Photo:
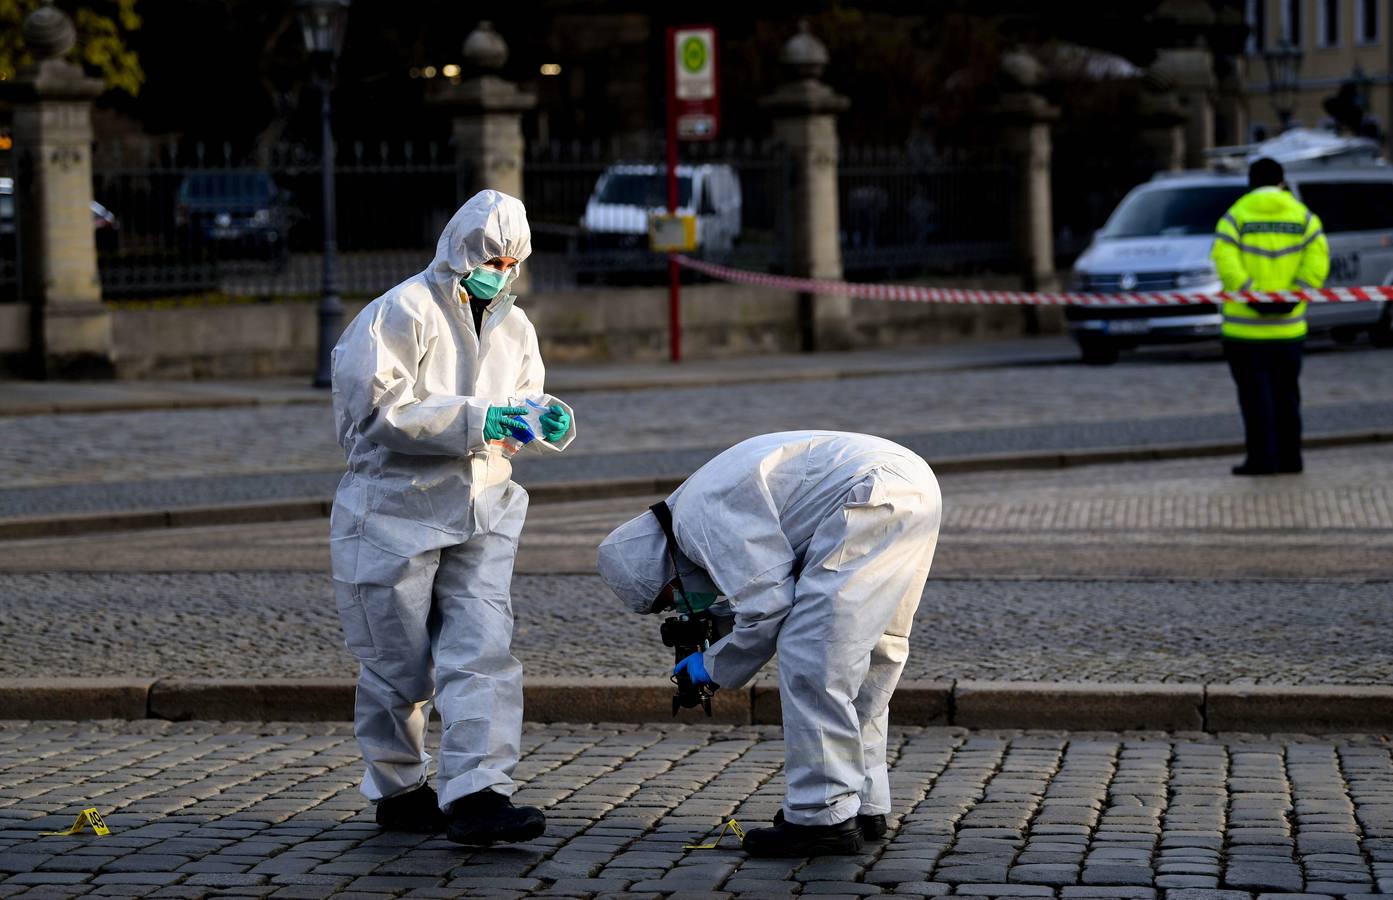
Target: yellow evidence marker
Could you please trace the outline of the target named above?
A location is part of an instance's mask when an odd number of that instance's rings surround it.
[[[728,830],[734,834],[737,838],[743,842],[745,835],[744,831],[734,818],[732,818],[723,824],[715,839],[711,843],[696,845],[684,845],[683,849],[693,850],[698,849],[716,849],[725,834]]]
[[[41,832],[39,836],[68,836],[77,834],[89,823],[94,833],[99,836],[105,836],[111,833],[96,808],[86,808],[79,813],[73,825],[65,831],[47,832]]]

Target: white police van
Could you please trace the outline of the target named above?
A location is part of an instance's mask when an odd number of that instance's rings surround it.
[[[1075,263],[1073,290],[1094,293],[1173,291],[1216,293],[1222,289],[1210,256],[1216,224],[1231,205],[1247,191],[1246,162],[1266,155],[1283,163],[1289,189],[1322,219],[1330,249],[1331,269],[1325,286],[1393,285],[1393,168],[1379,157],[1376,143],[1362,138],[1348,139],[1296,128],[1265,143],[1216,152],[1214,170],[1161,173],[1129,192]],[[1204,304],[1160,307],[1065,307],[1066,322],[1087,364],[1115,363],[1121,350],[1148,344],[1218,339],[1222,316],[1216,305]],[[1393,305],[1381,301],[1353,303],[1311,303],[1306,316],[1311,333],[1329,333],[1338,341],[1353,341],[1364,330],[1378,346],[1393,346]]]
[[[592,252],[646,250],[648,245],[648,219],[652,214],[666,213],[668,195],[666,169],[664,165],[641,163],[622,163],[609,166],[597,181],[580,222],[582,250]],[[677,165],[678,213],[696,216],[696,246],[709,250],[729,250],[740,237],[742,224],[742,197],[739,179],[732,166],[722,163]]]

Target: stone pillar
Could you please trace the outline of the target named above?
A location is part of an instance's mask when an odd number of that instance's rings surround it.
[[[1229,146],[1249,143],[1249,119],[1244,74],[1245,61],[1241,56],[1229,57],[1217,82],[1215,109],[1216,118],[1215,141],[1219,146]]]
[[[13,104],[13,134],[16,151],[15,196],[21,287],[32,312],[33,373],[41,377],[113,377],[114,349],[110,316],[102,303],[90,207],[92,200],[91,150],[92,140],[91,109],[93,100],[103,91],[103,81],[86,77],[80,67],[63,59],[76,43],[73,22],[49,0],[26,17],[22,30],[23,40],[36,62],[22,69],[13,81],[0,86],[0,96]]]
[[[522,115],[536,106],[537,98],[497,75],[509,56],[507,45],[489,21],[481,21],[464,42],[463,55],[467,76],[457,84],[445,82],[431,97],[432,102],[450,110],[453,116],[453,134],[457,161],[462,175],[460,203],[482,189],[492,189],[523,198],[523,154]]]
[[[1059,110],[1034,91],[1041,78],[1041,66],[1034,57],[1022,51],[1004,54],[1001,62],[1004,92],[990,112],[1002,127],[1006,146],[1018,169],[1017,247],[1023,266],[1022,282],[1025,290],[1057,290],[1058,283],[1054,262],[1051,180],[1051,126],[1060,116]]]
[[[1143,142],[1151,148],[1155,169],[1176,171],[1185,168],[1185,125],[1187,118],[1185,110],[1168,84],[1148,79],[1147,89],[1142,93],[1139,102],[1139,115]]]
[[[1219,146],[1231,146],[1249,142],[1249,116],[1246,80],[1248,61],[1245,53],[1249,29],[1240,6],[1232,4],[1223,4],[1216,11],[1216,24],[1210,33],[1209,46],[1214,55],[1215,90],[1214,97],[1215,125],[1215,143]]]
[[[1148,70],[1154,77],[1170,85],[1184,114],[1183,132],[1184,140],[1183,167],[1202,168],[1206,163],[1205,152],[1215,146],[1214,117],[1214,96],[1216,86],[1213,57],[1206,43],[1207,33],[1216,26],[1217,17],[1207,0],[1163,0],[1150,19],[1160,42],[1157,59]]]
[[[810,278],[837,280],[842,279],[838,198],[838,141],[836,115],[846,109],[850,102],[819,79],[829,59],[825,46],[810,33],[807,23],[800,21],[798,33],[784,45],[779,59],[794,78],[758,102],[773,118],[773,136],[790,153],[792,170],[789,234],[791,274]],[[847,296],[807,296],[800,299],[804,350],[844,350],[852,346],[851,301]]]

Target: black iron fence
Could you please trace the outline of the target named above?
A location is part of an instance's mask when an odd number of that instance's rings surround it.
[[[1068,266],[1086,248],[1096,230],[1101,228],[1121,200],[1134,187],[1149,180],[1157,169],[1148,155],[1110,146],[1085,150],[1056,148],[1051,169],[1053,215],[1056,237],[1056,255],[1061,266]]]
[[[280,148],[259,160],[234,158],[226,147],[100,146],[93,162],[94,196],[120,223],[109,241],[97,245],[104,297],[140,297],[207,292],[259,296],[313,295],[319,290],[323,223],[319,160],[299,147]],[[336,179],[342,283],[345,293],[374,295],[421,269],[446,221],[462,201],[463,175],[444,145],[352,143],[339,148]]]
[[[322,219],[321,176],[317,154],[302,146],[277,147],[255,159],[235,157],[228,147],[147,143],[99,145],[93,157],[94,221],[104,297],[116,299],[211,293],[247,297],[314,297],[320,289]],[[925,159],[899,149],[848,147],[842,150],[838,174],[842,253],[848,277],[864,280],[913,277],[936,272],[1009,268],[1014,264],[1013,237],[1020,198],[1014,167],[998,159]],[[648,250],[648,216],[668,205],[662,141],[636,142],[551,143],[528,146],[524,163],[524,194],[534,235],[534,254],[527,264],[531,292],[663,281],[666,257]],[[423,268],[446,221],[464,200],[472,183],[449,144],[347,142],[339,148],[336,177],[342,291],[349,296],[374,296]],[[773,272],[789,272],[795,171],[787,150],[769,141],[724,141],[683,145],[679,162],[679,205],[697,216],[697,256],[742,268]],[[16,294],[15,252],[0,253],[0,298]],[[0,210],[0,239],[15,223]],[[0,180],[0,206],[11,199]]]
[[[954,160],[914,155],[897,148],[854,146],[842,149],[838,176],[843,266],[849,277],[863,279],[912,277],[930,273],[1009,267],[1014,259],[1014,229],[1018,227],[1019,189],[1015,166],[993,158]]]

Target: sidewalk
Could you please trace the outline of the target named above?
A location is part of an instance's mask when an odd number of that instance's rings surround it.
[[[1066,338],[1039,338],[846,353],[794,354],[691,360],[679,364],[607,363],[548,366],[548,390],[560,394],[588,391],[621,391],[673,387],[699,387],[738,383],[772,383],[989,367],[1007,360],[1029,364],[1073,362],[1078,352]],[[262,379],[178,381],[60,382],[0,381],[0,416],[296,404],[322,404],[330,402],[329,390],[310,387],[308,377],[275,377]]]
[[[782,798],[782,745],[777,727],[574,725],[526,726],[516,800],[544,807],[548,834],[532,843],[471,850],[434,837],[378,833],[355,786],[362,765],[347,725],[78,724],[0,723],[0,896],[30,898],[111,895],[165,897],[564,897],[765,898],[795,894],[853,898],[873,895],[1086,898],[1124,900],[1264,900],[1281,896],[1330,897],[1393,891],[1393,761],[1379,738],[1169,734],[966,732],[960,729],[892,729],[892,831],[856,856],[776,860],[748,859],[729,835],[714,851],[684,848],[714,838],[718,823],[732,816],[747,828],[767,824]],[[39,837],[36,832],[66,829],[86,806],[96,806],[113,832],[107,836]]]

